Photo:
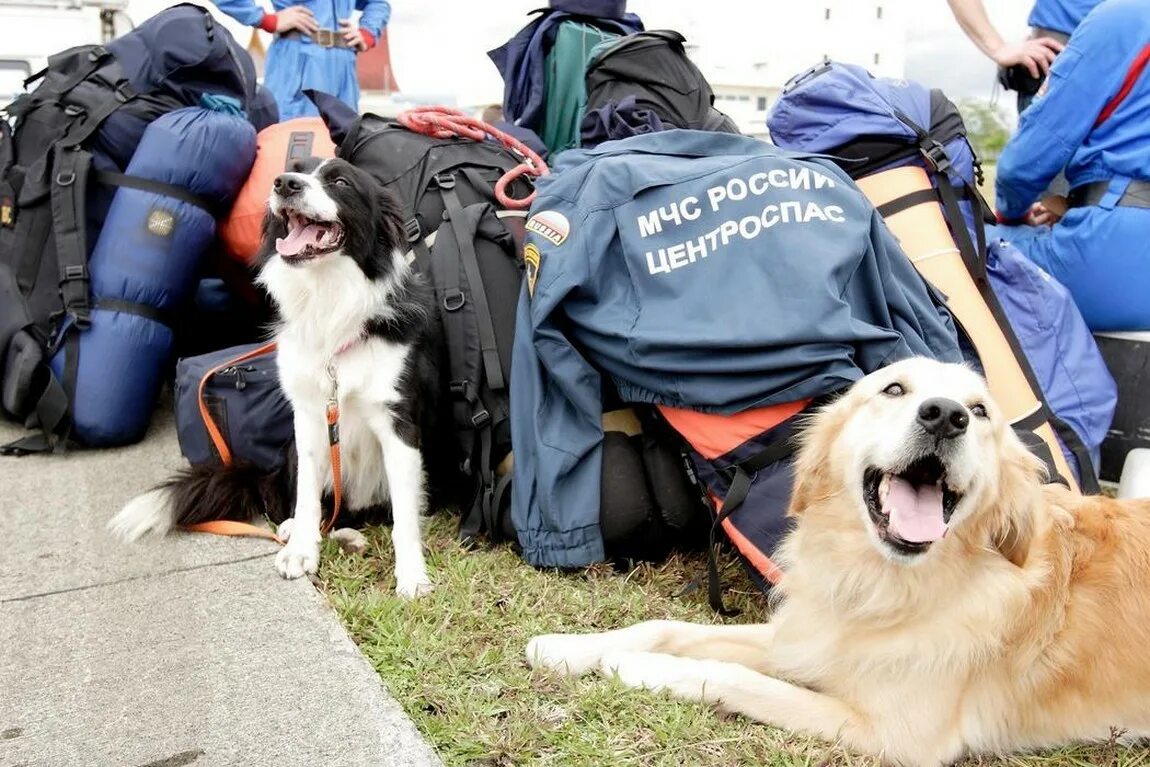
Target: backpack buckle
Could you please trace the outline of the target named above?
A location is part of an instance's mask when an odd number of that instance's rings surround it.
[[[459,398],[464,399],[469,399],[469,395],[471,383],[469,380],[463,379],[465,380],[456,380],[449,382],[449,389],[450,393]]]
[[[66,282],[76,280],[82,280],[86,281],[88,277],[87,267],[83,265],[69,265],[64,267],[61,282]]]
[[[404,228],[408,243],[414,243],[421,239],[421,235],[422,235],[420,223],[416,218],[408,219],[404,224]]]
[[[9,228],[14,228],[15,224],[16,208],[14,198],[10,197],[0,198],[0,227]]]
[[[491,422],[491,418],[489,412],[485,409],[484,409],[474,415],[471,420],[473,427],[477,429],[483,428]]]
[[[449,190],[454,188],[456,184],[454,174],[446,173],[440,173],[433,178],[441,190]]]
[[[65,115],[72,117],[78,117],[86,114],[86,110],[79,106],[74,104],[69,104],[65,106],[64,111]]]
[[[130,85],[126,80],[117,84],[115,88],[115,96],[121,103],[125,103],[130,100],[133,96]]]
[[[465,305],[466,301],[465,295],[462,291],[455,289],[445,294],[443,301],[443,306],[446,311],[451,312],[457,311]]]
[[[919,149],[924,157],[934,168],[936,172],[942,173],[949,169],[951,166],[946,150],[938,141],[930,140],[929,143]]]

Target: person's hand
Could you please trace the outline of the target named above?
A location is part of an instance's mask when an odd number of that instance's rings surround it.
[[[1053,38],[1041,37],[1011,44],[1004,44],[992,53],[991,57],[996,63],[1004,68],[1020,64],[1026,67],[1032,77],[1037,79],[1040,75],[1046,75],[1057,54],[1063,50],[1063,44]]]
[[[345,42],[349,47],[361,52],[367,50],[367,43],[358,27],[356,27],[350,19],[340,20],[339,26]]]
[[[319,26],[311,10],[303,6],[292,6],[275,13],[277,19],[276,32],[280,33],[295,30],[308,35],[313,36],[319,31]]]
[[[1065,207],[1059,208],[1059,203],[1054,201],[1062,198],[1048,198],[1043,201],[1034,203],[1029,210],[1025,218],[1026,223],[1031,226],[1052,226],[1058,222],[1065,211]]]

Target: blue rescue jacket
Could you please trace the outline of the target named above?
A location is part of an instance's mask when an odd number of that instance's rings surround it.
[[[1092,330],[1125,330],[1150,328],[1150,242],[1150,210],[1115,205],[1131,180],[1150,180],[1150,132],[1146,128],[1146,117],[1150,112],[1150,71],[1135,76],[1134,65],[1150,52],[1150,0],[1106,0],[1084,19],[1052,66],[1046,90],[1021,116],[1019,127],[1000,156],[997,173],[997,209],[1004,219],[1020,219],[1062,170],[1071,189],[1093,182],[1109,182],[1111,192],[1096,205],[1074,208],[1053,228],[997,227],[992,234],[1008,240],[1069,289]],[[1108,105],[1124,90],[1125,95],[1110,112]]]
[[[323,48],[305,37],[286,38],[277,36],[269,48],[267,55],[265,85],[275,97],[281,121],[318,114],[318,110],[303,91],[312,90],[333,95],[358,110],[359,86],[356,70],[356,52],[346,48]],[[339,21],[352,18],[355,10],[363,11],[357,26],[369,31],[378,42],[390,18],[391,4],[386,0],[272,0],[272,13],[297,5],[311,9],[320,28],[339,31]],[[254,0],[213,0],[220,10],[244,24],[255,27],[261,23],[265,9]]]
[[[1028,17],[1028,24],[1032,27],[1042,28],[1057,31],[1070,36],[1079,24],[1093,8],[1099,4],[1102,0],[1036,0]]]
[[[580,567],[604,558],[599,523],[602,394],[612,387],[625,402],[659,404],[725,414],[839,391],[865,374],[906,356],[923,355],[958,362],[961,358],[952,321],[897,244],[876,211],[844,172],[819,155],[789,152],[749,137],[672,129],[563,153],[550,176],[538,180],[525,247],[527,278],[519,303],[512,360],[511,419],[515,454],[512,515],[526,561],[537,566]]]

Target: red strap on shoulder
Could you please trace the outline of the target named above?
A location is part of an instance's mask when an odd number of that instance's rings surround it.
[[[1092,127],[1097,127],[1107,120],[1130,93],[1139,77],[1150,61],[1150,44],[1147,44],[1141,51],[1127,72],[1126,76],[1118,92],[1105,106]]]

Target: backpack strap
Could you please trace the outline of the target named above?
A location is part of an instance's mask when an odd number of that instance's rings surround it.
[[[88,103],[83,102],[71,104],[66,110],[71,109],[80,120],[73,120],[63,138],[56,144],[57,148],[71,148],[79,146],[96,132],[107,118],[139,94],[131,87],[128,79],[116,64],[113,72],[118,76],[111,86],[113,93],[111,97],[105,95]]]
[[[55,152],[50,199],[59,271],[59,281],[64,313],[74,319],[76,327],[81,330],[86,329],[90,323],[89,306],[89,274],[87,266],[87,245],[84,224],[86,220],[86,196],[91,154],[75,147]]]
[[[66,435],[70,428],[70,400],[62,385],[45,365],[47,383],[34,408],[34,415],[42,430],[0,447],[0,456],[21,456],[40,453],[52,452],[67,442]],[[74,346],[66,351],[69,359],[74,358],[77,352],[77,336],[73,334],[69,337]]]
[[[111,52],[103,46],[96,46],[87,53],[86,60],[82,66],[78,67],[73,74],[53,89],[53,95],[57,97],[66,95],[82,82],[86,80],[106,63],[112,56]],[[24,88],[46,75],[52,65],[31,76],[24,81]]]
[[[59,269],[60,289],[63,306],[59,318],[59,335],[54,345],[64,347],[63,381],[58,380],[45,363],[44,370],[46,383],[35,407],[35,420],[41,432],[4,446],[1,451],[8,456],[52,451],[67,444],[71,425],[70,409],[75,393],[79,362],[79,333],[90,325],[89,275],[87,265],[86,234],[84,230],[87,182],[91,158],[90,154],[75,147],[62,151],[56,150],[53,156],[50,201]]]
[[[455,189],[455,179],[453,174],[439,174],[435,179],[445,204],[445,211],[455,233],[464,269],[466,273],[474,307],[487,386],[494,391],[500,391],[506,387],[497,349],[495,330],[472,237],[468,233],[465,227],[463,206]]]
[[[741,614],[740,610],[727,608],[723,602],[721,593],[722,589],[718,571],[716,553],[717,545],[716,541],[717,533],[723,522],[742,506],[748,495],[755,475],[760,470],[792,456],[798,447],[793,433],[788,436],[766,447],[759,452],[730,466],[726,471],[729,481],[728,490],[722,501],[722,509],[715,516],[710,529],[709,537],[707,571],[708,579],[708,601],[713,610],[724,617],[731,617]]]
[[[467,230],[464,211],[455,186],[455,179],[453,174],[441,174],[434,177],[444,201],[446,217],[451,223],[470,290],[487,387],[495,393],[507,387],[498,353],[494,325],[472,236]],[[460,538],[464,540],[474,538],[484,523],[493,520],[495,496],[494,468],[491,464],[492,431],[493,421],[490,413],[479,398],[477,382],[459,382],[465,391],[459,392],[472,406],[472,426],[476,431],[479,442],[479,492],[471,510],[461,521]],[[451,300],[462,301],[464,295],[458,287],[458,272],[455,271],[456,295],[444,293],[445,309],[452,314]],[[459,333],[454,340],[449,338],[449,343],[458,343]],[[489,526],[488,533],[496,532]],[[454,310],[461,308],[461,302]]]
[[[182,201],[200,208],[212,215],[217,216],[227,211],[220,211],[220,206],[207,199],[175,185],[146,178],[108,171],[97,170],[92,173],[93,180],[104,185],[130,188],[135,190],[148,192]]]

